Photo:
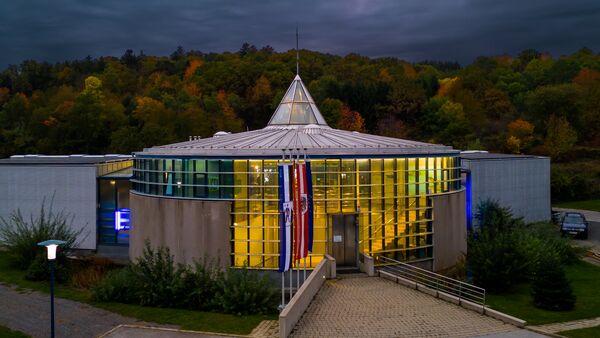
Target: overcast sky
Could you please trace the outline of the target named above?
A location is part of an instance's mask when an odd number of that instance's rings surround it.
[[[168,55],[178,46],[208,52],[236,51],[246,41],[257,46],[272,45],[278,52],[294,48],[295,24],[300,24],[300,48],[343,55],[352,52],[374,57],[395,56],[414,62],[426,59],[451,60],[468,63],[480,55],[515,54],[526,48],[534,48],[556,56],[573,52],[584,46],[600,53],[600,0],[349,0],[241,1],[219,0],[210,1],[184,0],[157,1],[153,0],[6,0],[0,2],[0,69],[27,59],[43,60],[53,62],[90,56],[121,55],[126,49],[141,50],[150,55]]]

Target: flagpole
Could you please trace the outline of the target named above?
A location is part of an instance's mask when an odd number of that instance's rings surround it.
[[[302,198],[300,196],[300,186],[299,167],[296,171],[296,176],[295,178],[298,191],[297,194],[298,198]],[[297,148],[296,151],[296,167],[299,163],[299,148]],[[298,270],[297,272],[297,287],[299,290],[300,286],[300,275]],[[302,216],[302,210],[301,203],[298,203],[299,209],[301,210],[298,210],[299,214],[297,215]],[[302,255],[299,248],[298,253]],[[296,224],[297,227],[303,223],[299,223],[301,224]],[[300,217],[296,218],[300,220]]]
[[[285,267],[284,267],[282,272],[281,273],[281,310],[282,312],[285,307]],[[283,253],[282,252],[282,238],[279,238],[280,244],[280,257]],[[283,151],[282,158],[282,163],[284,162],[285,158],[285,151]],[[283,210],[280,210],[279,218],[283,217],[282,216]],[[281,231],[280,229],[280,235],[284,230],[285,232],[284,227]],[[279,224],[281,224],[281,220],[280,219]],[[281,201],[281,199],[279,203],[283,203]],[[278,175],[279,173],[279,168],[278,170]],[[281,258],[280,260],[280,265],[281,263]],[[282,221],[285,222],[285,219]]]
[[[306,279],[306,255],[303,260],[304,265],[303,280],[303,284]],[[306,165],[306,149],[305,147],[303,154],[304,164]],[[307,213],[308,211],[308,202],[309,204],[308,197],[306,202],[307,204]],[[304,174],[305,176],[306,178],[306,174]],[[305,233],[305,235],[309,235],[307,234]],[[304,242],[308,243],[307,241]],[[306,166],[305,168],[306,171]]]
[[[289,272],[290,270],[290,283],[289,288],[290,302],[293,297],[293,269],[293,238],[290,238],[290,242],[291,258],[290,267]],[[292,220],[292,228],[290,231],[290,236],[293,236],[293,214],[294,210],[292,208],[292,213],[290,216]],[[290,150],[290,152],[290,159],[292,155]],[[285,155],[285,151],[284,149],[284,153]]]
[[[284,293],[285,285],[285,281],[284,272],[282,272],[281,275],[281,309],[282,311],[285,307],[285,297]]]

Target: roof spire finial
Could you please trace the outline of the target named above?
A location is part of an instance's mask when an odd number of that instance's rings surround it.
[[[296,72],[298,76],[299,74],[299,57],[298,40],[298,24],[296,24]]]

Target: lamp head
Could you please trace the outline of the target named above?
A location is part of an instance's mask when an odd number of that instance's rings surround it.
[[[65,241],[59,240],[49,240],[38,243],[38,246],[45,246],[47,249],[47,256],[48,260],[55,260],[56,258],[56,254],[57,248],[58,246],[66,243]]]

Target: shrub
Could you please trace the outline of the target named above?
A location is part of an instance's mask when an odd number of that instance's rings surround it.
[[[497,201],[489,199],[479,202],[475,216],[478,221],[479,227],[487,229],[491,232],[494,232],[506,230],[522,224],[522,218],[513,218],[511,209],[507,208],[501,207]]]
[[[193,270],[190,269],[184,278],[184,289],[187,290],[184,302],[185,307],[193,309],[207,311],[219,309],[219,306],[215,300],[215,296],[219,291],[219,287],[222,283],[224,275],[217,261],[211,260],[205,258],[201,261],[195,261]]]
[[[220,307],[225,313],[238,314],[249,314],[256,313],[263,314],[275,311],[277,303],[277,291],[270,284],[266,275],[260,276],[257,272],[245,269],[231,269],[227,270],[220,287],[220,291],[217,295],[217,301]]]
[[[89,289],[100,284],[104,277],[108,272],[117,266],[110,259],[95,257],[72,260],[70,265],[71,275],[70,284],[76,288]]]
[[[574,307],[576,299],[569,282],[566,277],[565,273],[560,263],[560,259],[555,255],[546,255],[538,264],[535,270],[532,286],[532,295],[534,303],[536,307],[548,310],[559,311],[570,310]]]
[[[499,292],[508,290],[511,286],[520,281],[527,269],[528,262],[520,254],[517,243],[517,237],[511,232],[502,232],[494,234],[487,230],[478,233],[478,237],[470,236],[468,240],[468,249],[467,254],[469,267],[472,273],[474,283],[489,290]]]
[[[168,248],[164,247],[160,247],[154,250],[147,241],[143,253],[131,267],[139,287],[140,305],[164,307],[176,307],[184,302],[185,296],[185,284],[184,286],[185,275],[188,274],[188,268],[180,264],[175,264]]]
[[[277,299],[277,291],[269,285],[267,276],[261,276],[256,272],[245,269],[231,269],[226,272],[222,272],[217,262],[208,260],[198,261],[191,267],[173,263],[173,258],[167,248],[152,249],[147,241],[142,255],[130,266],[109,272],[105,278],[93,290],[94,299],[101,301],[115,301],[149,306],[183,308],[239,314],[269,313],[276,309]]]
[[[34,259],[26,270],[25,279],[33,281],[46,281],[50,279],[49,262],[45,253],[39,253]],[[69,279],[69,268],[64,258],[59,261],[58,258],[55,262],[55,280],[60,283],[65,282]]]
[[[140,291],[137,281],[137,277],[129,266],[124,268],[113,270],[107,273],[107,274],[100,283],[92,288],[93,293],[92,294],[94,299],[100,301],[111,302],[115,301],[125,303],[136,304],[140,303],[138,292]]]
[[[18,209],[11,214],[8,220],[0,217],[0,245],[6,247],[11,258],[11,262],[16,266],[22,269],[27,269],[35,260],[37,255],[44,252],[44,248],[38,246],[37,243],[50,239],[64,240],[66,243],[59,248],[57,259],[57,265],[64,263],[64,257],[75,245],[78,236],[82,234],[83,229],[77,231],[72,229],[71,225],[72,219],[65,211],[53,212],[53,199],[47,209],[44,201],[42,203],[39,215],[35,218],[32,214],[27,220]]]
[[[482,224],[469,235],[467,255],[468,266],[472,273],[475,284],[496,292],[506,291],[514,284],[531,279],[539,262],[551,254],[556,254],[559,260],[559,264],[574,261],[579,255],[579,250],[571,245],[569,240],[560,237],[559,233],[553,224],[543,223],[524,225],[520,219],[514,219],[508,208],[502,208],[495,202],[485,201],[479,205],[477,214]]]
[[[551,172],[551,190],[552,202],[560,201],[583,200],[600,196],[600,185],[597,176],[595,178],[593,171],[587,171],[579,167],[563,167],[553,166]]]

